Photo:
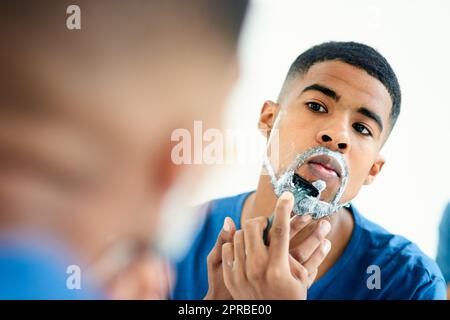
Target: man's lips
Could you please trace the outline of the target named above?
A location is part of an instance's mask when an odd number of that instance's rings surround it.
[[[337,177],[339,177],[338,176],[337,172],[330,168],[324,165],[312,162],[309,162],[308,164],[313,167],[314,170],[322,173],[326,175],[331,175]]]
[[[333,158],[327,155],[319,155],[311,158],[307,162],[314,170],[326,175],[331,175],[336,176],[340,178],[341,176],[341,169],[339,164],[336,159]]]

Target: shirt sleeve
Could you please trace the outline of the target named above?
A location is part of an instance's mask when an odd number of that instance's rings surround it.
[[[446,208],[443,215],[439,228],[439,235],[438,252],[437,256],[436,261],[440,268],[447,284],[450,283],[450,202]]]
[[[412,298],[412,300],[447,300],[447,290],[446,285],[443,279],[435,277],[431,280],[420,287],[419,287]]]

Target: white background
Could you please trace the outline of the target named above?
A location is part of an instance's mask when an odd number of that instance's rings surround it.
[[[387,160],[381,174],[371,186],[364,187],[353,202],[365,216],[392,232],[400,234],[415,242],[429,255],[434,257],[436,252],[438,224],[446,202],[450,200],[450,189],[448,184],[450,174],[450,1],[413,1],[409,0],[345,1],[256,1],[252,2],[241,40],[240,58],[241,62],[241,76],[229,100],[224,127],[245,130],[256,128],[259,111],[265,99],[275,100],[290,64],[299,54],[313,45],[326,41],[359,41],[374,47],[384,55],[397,73],[402,91],[402,111],[394,131],[382,151]],[[247,165],[224,165],[212,167],[202,187],[194,197],[194,203],[255,189],[260,169],[259,164]]]

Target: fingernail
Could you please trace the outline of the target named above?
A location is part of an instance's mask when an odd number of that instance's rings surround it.
[[[231,222],[230,224],[229,219],[231,218],[227,217],[224,219],[223,230],[226,232],[230,232],[231,230]]]
[[[329,252],[331,248],[331,242],[329,240],[325,239],[323,242],[322,247],[323,245],[323,249],[325,253],[325,254]]]
[[[321,220],[323,221],[320,221],[319,230],[320,234],[324,236],[330,231],[331,226],[329,222],[325,220]]]

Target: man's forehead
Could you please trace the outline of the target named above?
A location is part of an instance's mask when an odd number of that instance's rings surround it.
[[[346,95],[353,94],[357,94],[368,97],[374,100],[382,102],[390,103],[391,99],[388,91],[381,81],[370,75],[364,70],[340,61],[328,61],[324,62],[318,63],[310,67],[308,71],[302,76],[303,84],[320,82],[321,83],[335,86],[335,90],[339,96],[345,97]],[[340,88],[340,92],[337,92]]]
[[[363,107],[374,109],[388,121],[392,106],[392,100],[386,88],[381,81],[370,75],[364,70],[340,61],[327,61],[314,64],[305,74],[297,78],[292,89],[297,97],[307,87],[317,84],[334,91],[341,102],[356,108]]]

